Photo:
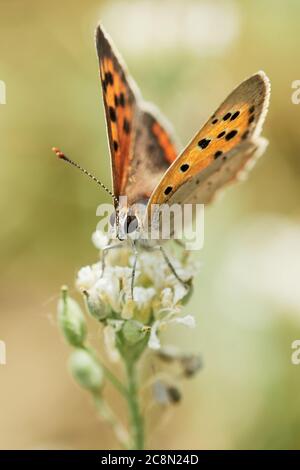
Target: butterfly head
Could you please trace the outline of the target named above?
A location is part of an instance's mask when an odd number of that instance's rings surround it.
[[[141,237],[143,226],[143,220],[145,212],[146,205],[143,203],[139,204],[135,204],[132,206],[123,206],[121,205],[117,207],[110,217],[110,224],[111,232],[121,241],[130,238],[135,240]]]
[[[134,239],[138,236],[140,229],[140,222],[138,218],[130,209],[126,211],[117,209],[110,215],[110,223],[111,233],[115,235],[120,241],[122,241],[128,238],[134,238]]]

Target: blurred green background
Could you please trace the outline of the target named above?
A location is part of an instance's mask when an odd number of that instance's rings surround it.
[[[291,103],[292,82],[300,77],[298,56],[300,4],[298,0],[183,1],[173,0],[105,1],[53,0],[49,2],[33,0],[0,0],[0,78],[7,86],[7,105],[0,105],[0,138],[1,284],[0,339],[7,343],[7,364],[0,367],[0,448],[107,448],[115,446],[114,437],[108,428],[97,420],[87,395],[75,386],[66,371],[67,348],[59,336],[55,322],[55,310],[60,284],[67,283],[72,287],[77,269],[98,259],[90,239],[97,222],[95,211],[100,202],[110,200],[96,186],[56,160],[51,151],[52,146],[58,146],[110,185],[109,160],[93,36],[96,23],[101,20],[120,50],[147,100],[155,102],[173,123],[181,142],[186,143],[225,97],[241,80],[262,68],[270,78],[272,86],[271,103],[264,130],[270,143],[266,153],[258,163],[247,182],[232,188],[205,213],[205,247],[198,255],[202,267],[195,286],[196,295],[185,310],[198,318],[195,331],[173,330],[167,338],[203,355],[204,369],[195,380],[184,384],[182,404],[170,413],[168,423],[149,433],[149,446],[153,448],[180,449],[300,448],[300,367],[291,364],[291,342],[300,337],[300,220],[299,216],[300,176],[300,107]]]

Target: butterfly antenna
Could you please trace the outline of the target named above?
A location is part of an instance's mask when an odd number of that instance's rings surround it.
[[[118,206],[120,204],[119,203],[118,199],[109,188],[106,187],[102,182],[89,172],[74,161],[69,158],[57,148],[53,146],[52,150],[57,156],[59,158],[69,163],[78,169],[85,174],[90,178],[93,180],[111,196]]]

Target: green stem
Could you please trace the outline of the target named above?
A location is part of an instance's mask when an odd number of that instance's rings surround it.
[[[85,346],[84,349],[93,355],[93,356],[97,361],[102,368],[106,377],[119,392],[127,399],[128,392],[126,388],[118,379],[98,358],[96,353],[91,347]]]
[[[128,392],[126,388],[109,369],[100,362],[101,365],[104,371],[104,373],[107,378],[122,395],[127,399],[128,397]]]
[[[94,394],[94,399],[97,410],[102,419],[109,423],[113,429],[116,436],[119,442],[123,448],[128,448],[128,434],[122,424],[118,421],[113,412],[107,403],[100,395]]]
[[[139,405],[138,390],[136,374],[136,369],[135,362],[130,360],[126,362],[126,367],[128,383],[128,403],[130,415],[131,429],[131,441],[132,449],[137,450],[142,450],[144,447],[144,424]]]

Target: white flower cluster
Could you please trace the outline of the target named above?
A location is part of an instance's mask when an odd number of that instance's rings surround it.
[[[107,252],[104,272],[102,268],[102,250],[108,243],[107,237],[98,231],[93,234],[92,239],[95,245],[100,251],[100,261],[92,265],[81,268],[77,277],[77,286],[85,295],[90,313],[105,324],[104,337],[112,359],[117,359],[118,354],[114,345],[115,335],[124,325],[127,320],[132,320],[139,323],[144,331],[148,332],[148,346],[156,350],[160,348],[158,332],[170,323],[179,323],[191,327],[195,325],[194,317],[190,315],[180,316],[182,304],[186,299],[190,289],[178,281],[170,269],[159,251],[140,250],[138,254],[134,287],[132,300],[130,293],[131,289],[132,267],[134,258],[131,247],[124,241],[121,247],[115,247]],[[169,257],[180,278],[187,281],[195,275],[195,265],[194,267],[186,255],[183,262],[174,257]]]

